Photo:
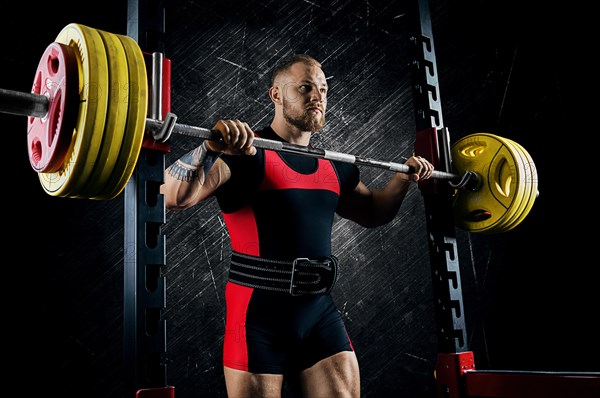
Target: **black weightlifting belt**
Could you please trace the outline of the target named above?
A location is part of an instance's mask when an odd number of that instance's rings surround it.
[[[338,278],[338,262],[336,256],[331,256],[319,259],[297,258],[292,261],[273,260],[234,252],[232,254],[228,281],[245,286],[271,291],[288,293],[293,296],[328,294],[333,288]]]

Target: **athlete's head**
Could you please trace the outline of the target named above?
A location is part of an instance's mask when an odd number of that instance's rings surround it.
[[[324,127],[328,85],[320,62],[307,54],[295,54],[284,58],[275,66],[272,76],[272,85],[270,89],[270,96],[276,107],[276,116],[279,111],[286,122],[302,131],[316,132]]]

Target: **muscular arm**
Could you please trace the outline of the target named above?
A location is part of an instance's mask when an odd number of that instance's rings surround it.
[[[195,164],[202,149],[201,145],[185,155],[166,169],[165,176],[165,182],[161,187],[161,191],[165,196],[165,205],[168,210],[182,210],[190,207],[210,197],[216,190],[220,186],[226,182],[230,176],[230,172],[226,163],[217,158],[211,168],[210,161],[199,164]]]
[[[411,182],[429,178],[433,170],[433,166],[425,159],[418,157],[412,157],[405,163],[416,169],[414,174],[395,173],[384,187],[379,189],[370,190],[364,183],[360,182],[350,194],[344,196],[341,200],[338,206],[337,212],[340,216],[351,220],[362,226],[369,228],[381,226],[391,221],[396,216],[405,197],[411,185]]]
[[[222,132],[223,142],[205,141],[199,146],[183,156],[165,170],[164,183],[161,187],[161,192],[165,197],[165,205],[168,210],[181,210],[186,209],[208,198],[222,185],[229,180],[231,175],[230,170],[226,163],[218,158],[218,153],[241,155],[252,155],[256,154],[256,148],[252,145],[254,134],[247,123],[236,120],[219,120],[212,129]]]

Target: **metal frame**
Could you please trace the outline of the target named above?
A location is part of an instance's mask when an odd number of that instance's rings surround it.
[[[433,283],[439,352],[452,353],[468,351],[465,325],[455,227],[451,204],[452,186],[442,181],[429,180],[418,184],[424,197]],[[430,14],[427,0],[416,0],[413,4],[412,16],[414,34],[411,38],[413,54],[412,71],[412,86],[417,135],[414,152],[431,160],[436,169],[446,172],[451,172],[451,162],[448,132],[443,126],[435,53]]]
[[[161,227],[166,221],[164,197],[160,192],[160,186],[164,183],[165,153],[167,146],[157,147],[145,138],[133,173],[124,190],[124,356],[125,392],[128,397],[162,398],[174,396],[174,388],[167,385],[167,371],[163,356],[166,351],[166,325],[161,312],[166,306],[166,281],[162,271],[166,263],[166,238],[161,232]],[[148,108],[153,118],[162,119],[164,112],[163,95],[164,7],[162,1],[142,1],[128,0],[127,35],[133,38],[144,51],[154,51],[150,57],[149,84],[151,94]]]

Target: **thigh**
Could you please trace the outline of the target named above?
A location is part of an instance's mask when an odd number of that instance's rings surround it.
[[[257,374],[225,367],[224,368],[224,373],[227,392],[228,397],[233,398],[253,398],[257,397],[272,398],[280,398],[281,396],[283,381],[283,375],[273,374]]]
[[[296,360],[295,367],[290,370],[300,372],[313,366],[322,360],[344,351],[353,351],[353,347],[339,311],[330,296],[321,296],[312,310],[312,315],[307,317],[310,321],[310,326],[305,328],[301,328],[303,338],[296,348],[294,357]]]
[[[304,396],[309,397],[333,397],[354,398],[360,396],[360,376],[358,362],[354,351],[344,351],[333,355],[322,360],[300,373],[300,379]]]

